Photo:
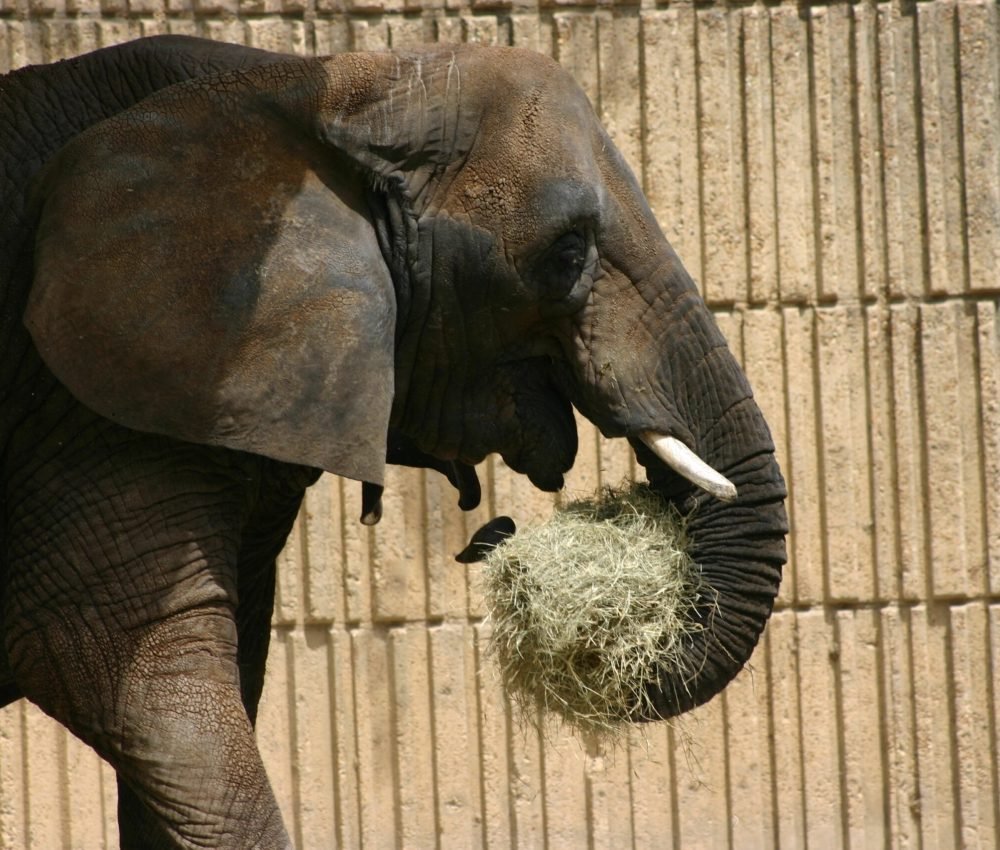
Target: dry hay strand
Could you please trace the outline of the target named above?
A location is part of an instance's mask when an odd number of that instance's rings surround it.
[[[489,553],[485,563],[485,597],[492,628],[490,651],[497,663],[502,684],[527,721],[550,712],[582,733],[600,738],[616,738],[638,716],[655,716],[647,686],[657,681],[661,669],[678,670],[682,664],[684,637],[702,629],[693,616],[701,584],[700,572],[687,553],[686,519],[643,484],[628,484],[616,489],[605,489],[594,498],[574,501],[558,511],[544,524],[524,528]]]

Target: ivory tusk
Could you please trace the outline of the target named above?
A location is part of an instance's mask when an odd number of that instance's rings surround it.
[[[673,437],[663,435],[653,431],[644,431],[637,436],[665,463],[674,471],[704,490],[722,501],[730,501],[736,497],[737,491],[734,484],[706,463],[681,441]]]

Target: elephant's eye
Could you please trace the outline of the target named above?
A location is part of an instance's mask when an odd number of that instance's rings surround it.
[[[562,299],[571,292],[583,273],[587,258],[587,245],[584,236],[575,231],[561,235],[544,255],[540,264],[539,279],[544,297],[555,300]]]

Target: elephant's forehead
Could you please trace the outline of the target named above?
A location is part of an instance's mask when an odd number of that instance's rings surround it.
[[[507,100],[494,98],[495,109],[484,111],[476,144],[453,183],[451,196],[471,218],[492,224],[509,242],[523,242],[532,239],[552,211],[550,204],[542,203],[542,191],[558,183],[598,186],[602,180],[596,154],[598,127],[591,106],[577,86],[554,86],[533,76],[532,81],[541,84],[526,88]]]

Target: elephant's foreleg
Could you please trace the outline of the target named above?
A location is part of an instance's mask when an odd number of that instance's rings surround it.
[[[214,640],[204,637],[209,625],[203,620],[193,629],[180,622],[172,624],[185,647],[181,649],[171,635],[161,642],[163,653],[174,653],[174,661],[147,656],[147,672],[129,689],[142,706],[138,721],[125,737],[133,739],[115,755],[119,778],[119,823],[122,847],[130,850],[184,847],[222,847],[286,848],[290,846],[264,772],[232,670],[222,678],[218,666],[202,663],[194,654],[229,656],[225,666],[233,666],[232,623],[228,616],[219,616]],[[202,619],[207,613],[200,611],[192,615]]]
[[[9,548],[11,559],[6,601],[7,644],[14,675],[25,694],[106,757],[131,790],[122,800],[122,846],[128,848],[288,848],[290,844],[262,765],[242,698],[237,641],[237,564],[243,530],[258,491],[259,462],[234,453],[188,446],[91,423],[91,433],[79,433],[46,463],[26,468],[10,482]]]

